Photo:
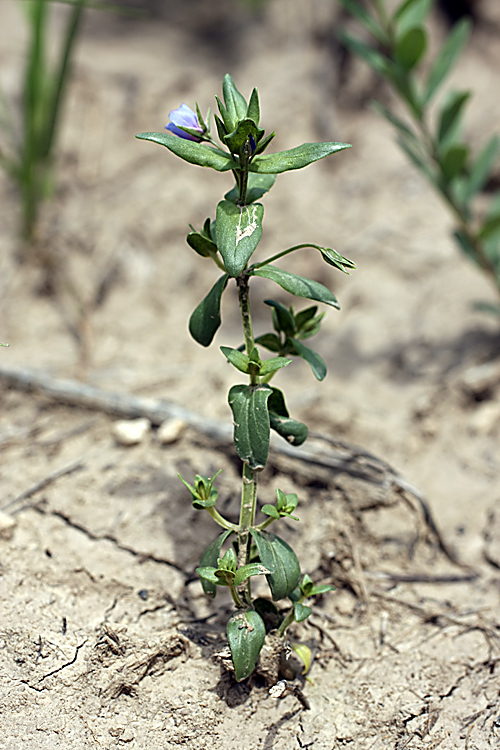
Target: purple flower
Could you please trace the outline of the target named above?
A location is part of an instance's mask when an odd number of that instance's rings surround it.
[[[182,126],[199,132],[202,137],[204,130],[198,120],[197,114],[188,106],[184,102],[176,109],[172,110],[169,114],[169,118],[170,122],[165,126],[168,131],[181,138],[199,142],[201,139],[180,129]]]

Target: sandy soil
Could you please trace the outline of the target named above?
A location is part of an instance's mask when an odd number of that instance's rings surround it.
[[[500,554],[499,457],[500,338],[498,322],[472,309],[475,301],[496,301],[487,281],[458,254],[450,239],[451,222],[435,196],[399,153],[389,128],[363,105],[375,82],[355,63],[341,89],[333,37],[335,10],[327,0],[305,6],[297,0],[273,0],[258,13],[228,2],[186,3],[139,20],[89,11],[79,48],[63,132],[58,194],[43,216],[41,248],[54,255],[88,313],[82,331],[90,347],[85,371],[72,328],[81,322],[67,288],[50,295],[43,270],[15,262],[17,205],[11,186],[1,177],[0,339],[12,345],[1,353],[1,367],[34,369],[55,377],[78,378],[105,390],[170,400],[208,418],[231,420],[224,394],[236,378],[221,361],[218,345],[238,345],[240,335],[230,294],[223,307],[224,324],[213,347],[204,351],[187,336],[187,317],[217,276],[183,242],[189,222],[200,226],[230,184],[230,177],[188,166],[154,145],[133,140],[136,132],[162,129],[170,110],[182,101],[212,107],[224,73],[230,71],[245,95],[258,86],[265,128],[277,130],[276,150],[312,140],[350,141],[354,148],[299,173],[284,174],[268,197],[261,257],[303,240],[330,244],[355,261],[359,270],[344,278],[306,252],[287,266],[331,285],[343,309],[329,312],[317,346],[330,370],[320,385],[300,363],[280,378],[292,411],[317,433],[372,454],[355,456],[351,469],[334,470],[274,453],[262,481],[262,502],[269,502],[276,486],[300,494],[300,525],[287,524],[283,533],[298,552],[305,572],[338,590],[316,602],[313,618],[292,635],[310,645],[315,657],[308,681],[297,679],[311,706],[306,711],[296,695],[274,700],[262,678],[236,684],[213,655],[223,647],[229,600],[206,601],[193,574],[201,549],[215,535],[213,525],[193,509],[177,476],[222,471],[219,491],[227,514],[236,514],[239,469],[229,446],[188,427],[174,444],[162,447],[153,428],[140,445],[126,449],[113,440],[113,417],[12,387],[1,379],[1,603],[1,750],[60,748],[221,748],[271,749],[493,748],[500,738],[499,615]],[[478,144],[497,128],[500,112],[495,1],[482,3],[490,22],[480,26],[455,75],[454,86],[475,88],[467,135]],[[0,79],[9,96],[18,96],[24,32],[15,1],[0,4]],[[256,311],[256,328],[266,330],[265,314]],[[442,21],[435,19],[435,41],[445,32]],[[409,483],[405,491],[385,462]],[[270,294],[264,282],[254,302]],[[68,467],[73,468],[43,485],[43,480]]]

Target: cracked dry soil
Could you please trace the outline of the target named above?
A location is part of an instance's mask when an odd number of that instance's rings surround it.
[[[89,13],[79,46],[63,132],[59,192],[44,216],[41,235],[88,305],[91,359],[85,374],[78,367],[78,350],[68,328],[74,321],[71,299],[48,291],[41,268],[16,262],[16,201],[10,185],[1,177],[0,338],[12,345],[1,353],[4,366],[36,368],[55,377],[81,377],[101,389],[171,400],[211,419],[231,420],[223,395],[236,380],[220,359],[218,344],[239,346],[239,334],[229,293],[215,347],[202,351],[187,337],[187,317],[214,280],[213,271],[183,244],[188,222],[201,225],[230,179],[188,166],[132,137],[138,131],[161,129],[171,107],[196,101],[206,111],[228,69],[244,93],[258,85],[265,127],[278,130],[277,150],[312,140],[343,140],[355,148],[297,174],[283,176],[269,196],[260,258],[303,239],[331,244],[356,262],[359,270],[342,279],[311,254],[292,260],[290,268],[332,285],[343,311],[329,313],[317,345],[330,370],[325,383],[317,384],[304,364],[281,379],[291,410],[317,433],[364,449],[340,470],[291,459],[274,451],[262,479],[261,502],[271,502],[276,487],[299,494],[300,524],[284,523],[283,534],[299,554],[304,571],[338,589],[316,601],[311,621],[296,628],[293,637],[309,644],[315,656],[308,681],[296,681],[311,706],[307,711],[293,692],[277,701],[259,677],[237,685],[213,655],[225,646],[224,625],[231,604],[223,594],[207,602],[192,571],[216,530],[190,503],[176,475],[212,474],[220,468],[220,499],[228,516],[237,513],[239,469],[231,448],[189,428],[170,446],[161,446],[153,429],[141,445],[125,449],[113,442],[111,417],[0,384],[1,506],[11,519],[1,536],[0,750],[159,748],[282,750],[293,748],[376,750],[486,750],[500,742],[499,609],[500,557],[499,460],[500,339],[497,322],[473,310],[476,299],[495,301],[487,282],[458,255],[450,239],[450,221],[425,183],[409,168],[386,126],[363,105],[375,82],[354,62],[341,88],[331,36],[337,12],[331,2],[271,1],[256,15],[229,2],[191,5],[163,4],[156,20]],[[470,140],[482,143],[500,121],[496,0],[483,0],[486,23],[480,24],[456,74],[456,85],[475,89],[468,125]],[[24,33],[15,1],[0,4],[0,77],[9,96],[18,97]],[[395,484],[384,462],[395,468],[406,482]],[[255,292],[255,304],[272,293],[265,284]],[[434,18],[435,41],[443,34],[443,21]],[[262,333],[268,322],[256,311],[255,324]]]

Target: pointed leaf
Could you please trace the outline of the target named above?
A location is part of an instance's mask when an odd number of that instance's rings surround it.
[[[234,431],[234,441],[236,450],[240,459],[254,470],[262,470],[266,464],[269,450],[270,424],[267,402],[273,390],[267,385],[253,386],[237,385],[230,388],[228,400],[233,413]]]
[[[210,567],[216,570],[217,566],[223,544],[228,537],[233,532],[229,531],[225,531],[214,540],[205,551],[202,556],[200,562],[200,568],[205,568]],[[217,590],[215,582],[211,582],[203,578],[201,582],[205,594],[213,598],[216,596]]]
[[[273,308],[273,320],[275,329],[278,333],[283,332],[287,335],[292,335],[295,331],[295,324],[293,315],[288,308],[278,301],[267,299],[263,301],[269,306]]]
[[[469,38],[471,27],[470,19],[464,18],[455,25],[441,49],[439,55],[433,64],[429,73],[426,90],[423,100],[424,105],[428,103],[450,71],[455,61],[462,51]]]
[[[494,135],[485,145],[476,158],[472,166],[465,191],[464,200],[467,201],[483,188],[495,167],[498,154],[500,147],[500,136]]]
[[[246,116],[252,120],[258,127],[260,118],[260,109],[258,93],[257,88],[253,88],[252,92],[250,97]]]
[[[246,198],[246,205],[253,203],[258,200],[271,189],[274,184],[276,179],[276,175],[270,174],[263,174],[249,173],[248,180]],[[239,191],[236,185],[232,190],[225,194],[224,198],[233,203],[237,203],[239,196]]]
[[[324,247],[319,247],[321,254],[326,263],[340,270],[349,276],[348,268],[352,269],[356,269],[355,263],[343,256],[332,248]]]
[[[164,146],[173,153],[188,162],[203,167],[209,167],[221,172],[228,171],[234,169],[239,169],[239,165],[233,160],[230,154],[202,143],[187,140],[171,134],[167,133],[144,132],[136,135],[136,138],[156,143]]]
[[[248,366],[250,361],[248,356],[242,352],[232,348],[228,347],[220,346],[221,350],[224,355],[227,359],[235,368],[244,373],[248,374],[249,370]]]
[[[264,623],[260,615],[254,610],[239,610],[231,615],[227,625],[227,634],[235,671],[235,677],[238,682],[248,677],[254,670],[258,660],[260,652],[264,643],[266,633]]]
[[[274,372],[286,366],[292,362],[292,360],[284,357],[274,357],[263,361],[259,371],[259,376],[264,376]]]
[[[463,108],[471,93],[468,91],[463,91],[459,92],[452,92],[447,99],[446,103],[441,109],[438,128],[438,139],[440,146],[449,142],[458,131],[459,123]]]
[[[300,565],[295,553],[289,545],[279,537],[269,532],[251,529],[250,532],[256,544],[262,564],[272,572],[266,576],[272,595],[273,600],[277,601],[290,595],[297,586],[300,579]]]
[[[226,74],[223,80],[223,94],[225,106],[228,114],[233,124],[232,130],[236,127],[237,123],[246,117],[248,107],[246,101],[235,85],[234,81],[230,75]]]
[[[269,279],[273,281],[290,293],[296,296],[324,303],[340,310],[340,306],[336,298],[330,290],[320,283],[310,279],[292,274],[289,272],[270,264],[258,268],[252,271],[253,275]]]
[[[257,246],[262,236],[262,222],[264,210],[262,204],[258,203],[247,206],[239,206],[227,200],[221,200],[217,206],[216,225],[216,237],[218,249],[224,261],[225,267],[230,276],[236,277],[240,275],[245,268],[247,263]]]
[[[198,343],[206,347],[210,345],[221,323],[220,307],[221,305],[221,298],[227,284],[229,276],[226,274],[219,278],[207,295],[197,307],[192,314],[189,323],[189,330],[191,335],[194,339]]]
[[[351,144],[332,142],[325,142],[323,143],[306,143],[294,148],[285,151],[268,154],[258,155],[254,157],[249,166],[250,172],[257,172],[261,174],[276,174],[305,167],[312,163],[317,161],[337,152],[351,147]]]
[[[245,565],[238,569],[235,575],[234,580],[234,585],[239,586],[246,580],[250,577],[261,575],[265,575],[271,572],[260,563],[250,563]]]

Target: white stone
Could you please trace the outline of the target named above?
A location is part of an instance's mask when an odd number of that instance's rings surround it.
[[[139,419],[127,420],[121,420],[114,423],[112,429],[113,436],[119,445],[128,446],[137,445],[144,440],[150,428],[150,423],[148,419],[144,418],[137,418]]]
[[[157,437],[159,442],[164,445],[172,443],[179,439],[187,424],[180,418],[176,418],[174,419],[166,420],[158,427]]]
[[[470,420],[470,427],[475,434],[482,435],[488,435],[500,430],[500,403],[493,401],[489,401],[487,402],[482,402],[476,409]]]
[[[10,540],[12,538],[14,530],[17,524],[16,519],[10,515],[4,512],[0,511],[0,539],[6,540]]]

